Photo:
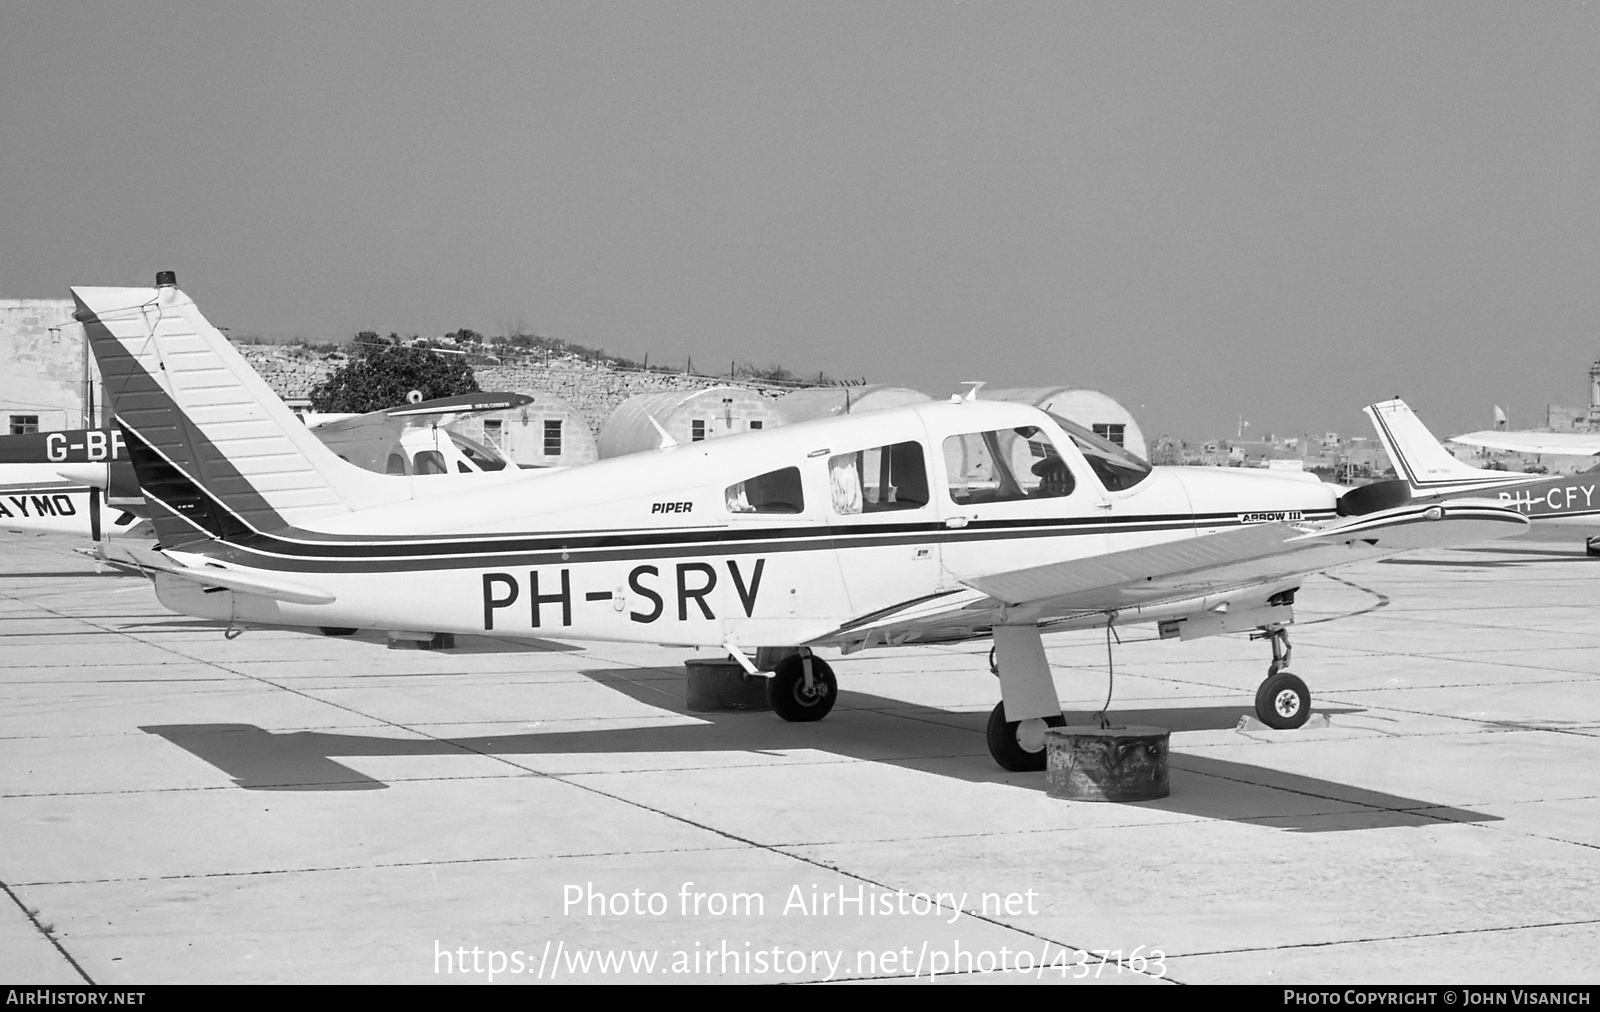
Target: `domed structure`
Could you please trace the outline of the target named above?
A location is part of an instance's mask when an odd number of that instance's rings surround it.
[[[860,386],[834,386],[802,388],[785,394],[776,401],[776,407],[786,424],[847,414],[885,409],[932,400],[930,396],[913,389],[885,384],[875,384]]]
[[[772,401],[749,389],[730,386],[717,386],[698,390],[640,394],[626,400],[610,413],[602,425],[598,443],[599,457],[605,459],[658,448],[662,438],[652,419],[681,445],[719,436],[782,425],[783,421]]]
[[[473,439],[495,448],[518,465],[535,467],[574,466],[591,463],[599,458],[598,448],[586,420],[571,404],[554,394],[532,391],[519,391],[533,399],[532,403],[470,418],[454,426]]]
[[[1147,446],[1142,431],[1134,418],[1120,403],[1100,391],[1057,387],[992,389],[982,388],[977,396],[981,399],[1008,401],[1032,405],[1072,421],[1121,446],[1142,458],[1147,457]]]

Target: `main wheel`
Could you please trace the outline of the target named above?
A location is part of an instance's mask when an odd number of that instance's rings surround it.
[[[989,751],[998,765],[1011,772],[1035,772],[1044,770],[1048,762],[1043,733],[1044,728],[1066,726],[1066,717],[1059,714],[1050,717],[1008,722],[1005,718],[1003,701],[993,709],[987,723],[986,738]]]
[[[819,658],[811,657],[812,685],[808,690],[805,681],[804,658],[797,654],[785,658],[779,663],[768,683],[768,698],[772,708],[783,720],[794,722],[808,722],[820,720],[832,710],[837,697],[837,681],[831,667]]]
[[[1277,729],[1295,729],[1305,724],[1311,713],[1311,697],[1305,683],[1295,675],[1284,670],[1270,676],[1260,685],[1256,696],[1255,707],[1258,718],[1269,727]]]

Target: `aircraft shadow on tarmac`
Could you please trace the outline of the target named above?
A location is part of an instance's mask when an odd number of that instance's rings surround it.
[[[140,729],[163,738],[231,776],[241,789],[276,791],[353,791],[386,789],[389,785],[335,760],[368,756],[456,756],[619,755],[638,753],[744,752],[771,755],[784,750],[816,750],[976,783],[998,783],[1044,791],[1044,774],[1010,774],[995,768],[982,743],[987,713],[949,711],[858,692],[842,692],[834,712],[818,723],[787,723],[766,711],[694,713],[683,704],[683,679],[643,678],[639,669],[584,671],[585,676],[650,705],[696,718],[695,724],[427,739],[319,732],[272,732],[251,724],[148,725]],[[1139,807],[1302,832],[1317,832],[1497,821],[1498,817],[1237,762],[1181,752],[1171,756],[1172,796]],[[1232,729],[1246,708],[1238,705],[1111,711],[1118,723],[1161,726],[1174,731]],[[1360,712],[1355,708],[1323,708],[1324,714]],[[1069,723],[1088,723],[1088,714],[1068,715]]]
[[[134,574],[126,574],[113,570],[107,570],[99,572],[87,572],[74,570],[64,571],[41,571],[7,572],[0,571],[0,576],[8,580],[83,578],[95,579],[100,578],[122,578]]]
[[[1595,565],[1595,560],[1583,555],[1575,555],[1565,552],[1526,553],[1530,557],[1486,560],[1458,560],[1415,558],[1395,558],[1379,560],[1378,565],[1397,566],[1418,566],[1463,569],[1483,569],[1514,568],[1537,564],[1542,566],[1552,563],[1580,563]]]

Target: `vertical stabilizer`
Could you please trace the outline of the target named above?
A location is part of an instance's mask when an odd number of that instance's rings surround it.
[[[409,480],[374,474],[342,461],[316,439],[167,275],[153,288],[72,288],[88,341],[100,367],[109,408],[127,435],[129,449],[161,541],[169,547],[208,538],[234,539],[252,533],[306,525],[326,517],[411,498]]]
[[[1474,468],[1456,459],[1439,442],[1403,400],[1396,399],[1371,405],[1365,409],[1399,476],[1408,482],[1414,495],[1479,489],[1528,480],[1524,474]]]

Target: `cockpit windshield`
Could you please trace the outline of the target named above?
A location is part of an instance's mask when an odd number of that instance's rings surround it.
[[[1083,427],[1056,414],[1047,412],[1076,444],[1097,476],[1108,491],[1120,491],[1134,487],[1152,472],[1151,465],[1140,457]]]
[[[482,471],[498,471],[504,469],[509,465],[507,459],[495,450],[474,441],[448,428],[446,432],[465,459]]]

